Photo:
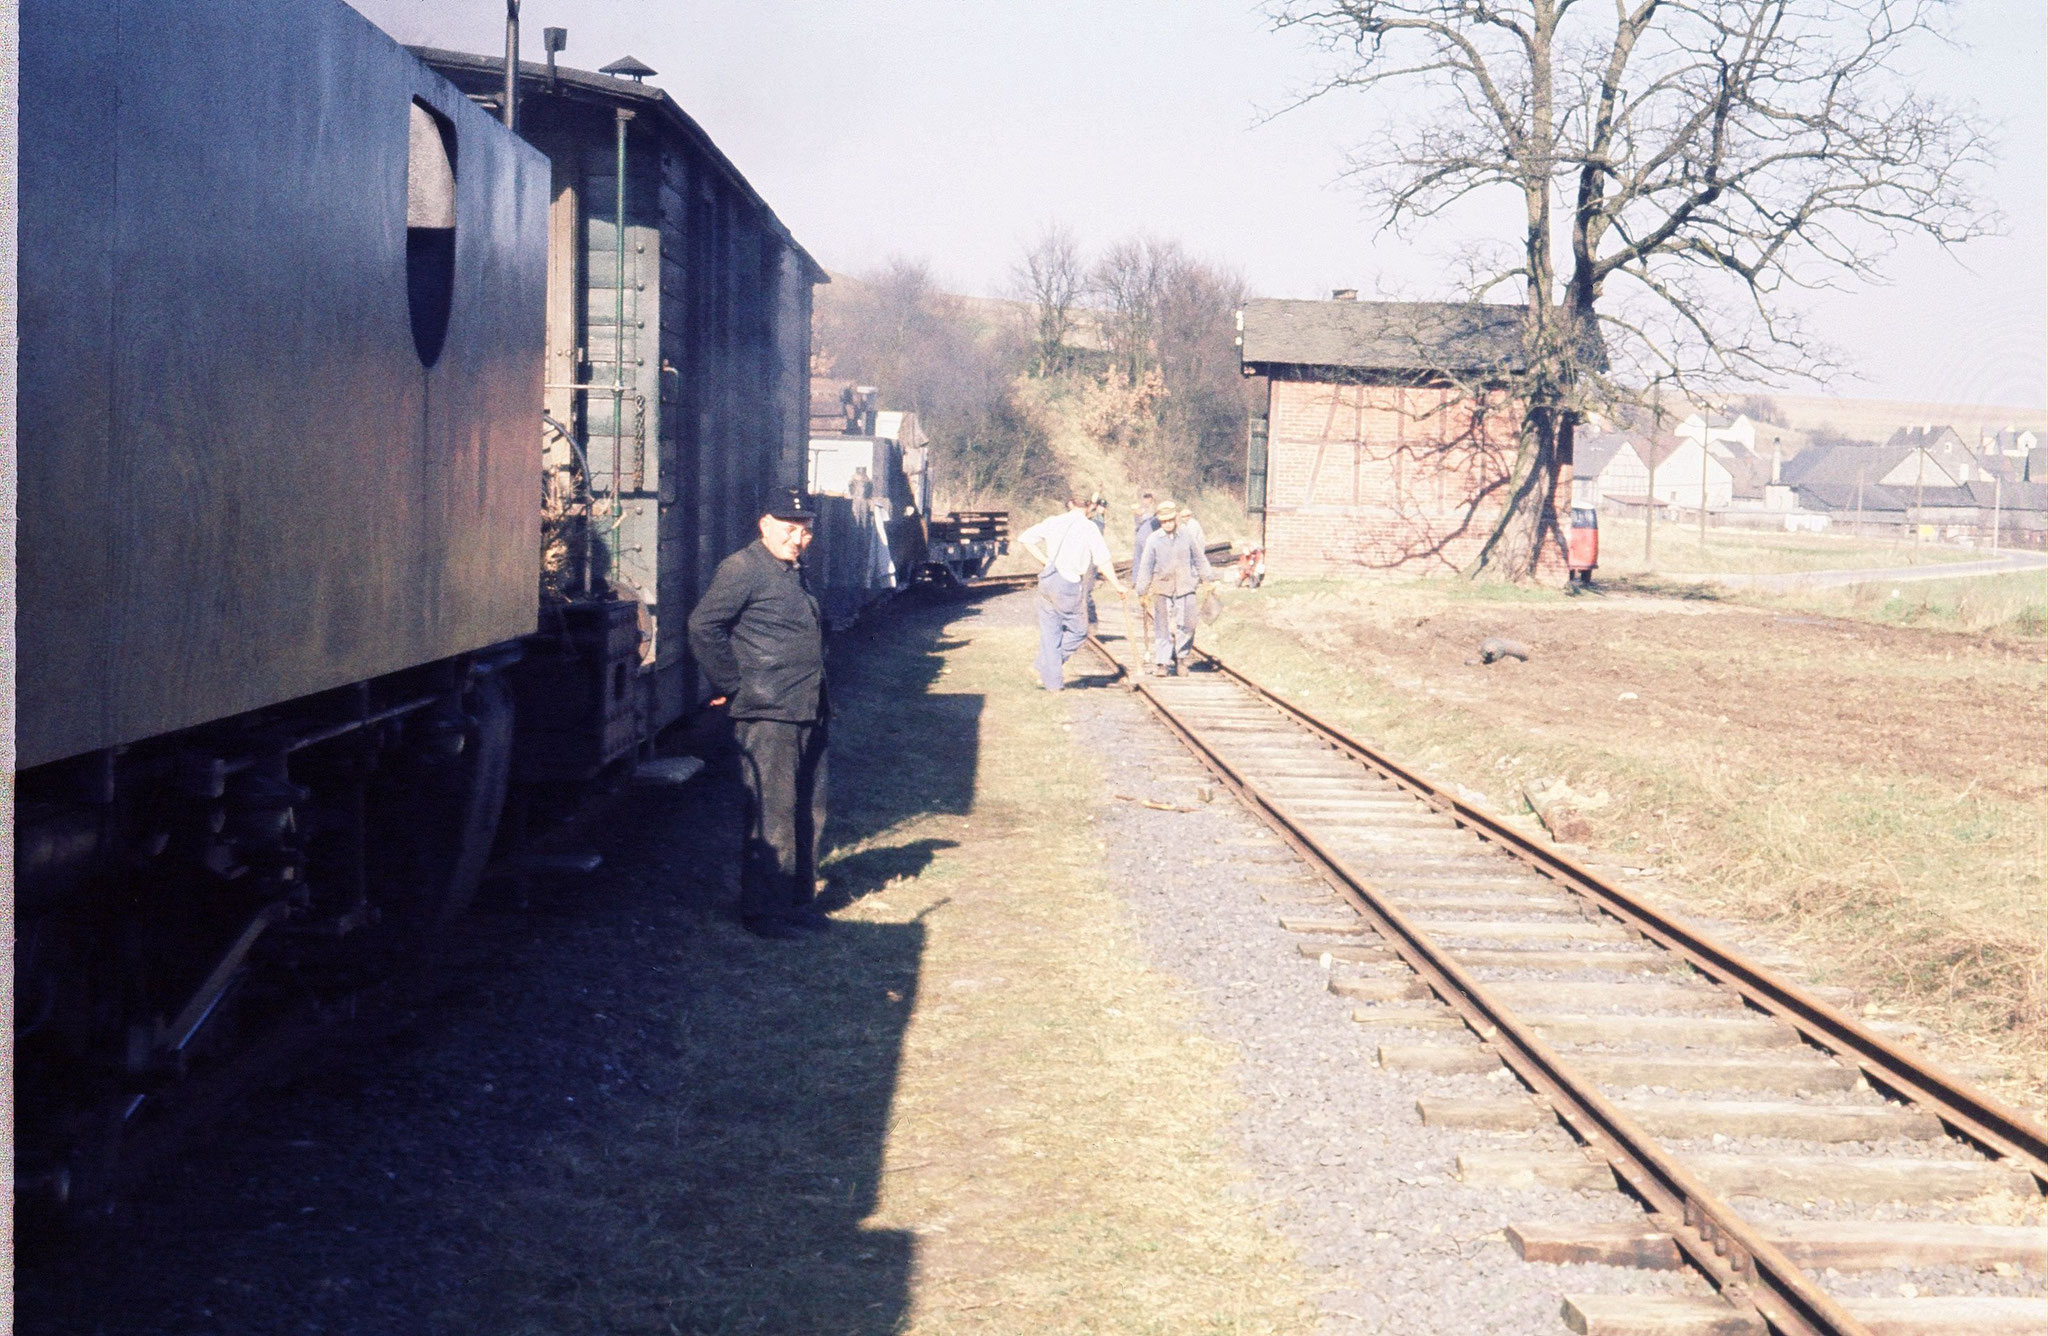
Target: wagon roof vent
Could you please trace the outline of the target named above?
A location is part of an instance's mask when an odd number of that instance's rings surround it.
[[[612,63],[601,68],[600,73],[620,77],[629,77],[638,82],[658,72],[629,54]]]

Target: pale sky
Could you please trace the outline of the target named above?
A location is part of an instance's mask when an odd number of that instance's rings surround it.
[[[659,83],[709,132],[806,247],[830,270],[859,273],[898,255],[926,260],[953,291],[1000,296],[1022,245],[1046,221],[1066,222],[1089,248],[1144,232],[1243,271],[1257,296],[1319,297],[1336,287],[1414,299],[1457,296],[1444,260],[1468,240],[1468,218],[1407,239],[1383,235],[1338,180],[1345,150],[1375,126],[1375,109],[1361,94],[1261,121],[1315,74],[1317,57],[1295,36],[1274,34],[1247,0],[753,0],[745,4],[676,0],[524,0],[522,55],[538,61],[544,24],[570,30],[563,64],[593,70],[630,52],[656,69]],[[2007,234],[1946,255],[1930,244],[1909,244],[1892,261],[1889,285],[1818,299],[1810,323],[1858,372],[1825,388],[1842,395],[2040,407],[2048,401],[2048,21],[2038,0],[1961,0],[1958,31],[1968,49],[1931,53],[1924,81],[1973,102],[2000,130],[2001,162],[1982,194],[2006,216]],[[503,54],[503,0],[350,0],[400,41]]]

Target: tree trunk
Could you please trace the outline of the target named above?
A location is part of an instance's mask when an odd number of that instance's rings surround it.
[[[1506,579],[1520,584],[1533,581],[1546,548],[1563,557],[1566,545],[1553,502],[1560,481],[1562,462],[1570,453],[1573,431],[1572,415],[1555,405],[1531,405],[1523,418],[1516,461],[1506,487],[1506,506],[1474,562],[1464,572],[1468,577]]]

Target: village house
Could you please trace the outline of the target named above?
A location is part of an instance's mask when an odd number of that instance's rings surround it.
[[[1757,449],[1757,426],[1748,416],[1739,414],[1731,418],[1714,416],[1695,411],[1674,429],[1672,435],[1682,440],[1688,440],[1719,453],[1719,447],[1726,445],[1740,446],[1743,451],[1755,453]]]
[[[1810,447],[1785,463],[1784,479],[1795,494],[1799,511],[1828,518],[1830,527],[1855,534],[1904,536],[1981,543],[1996,541],[1999,546],[2041,547],[2048,530],[2048,485],[2029,476],[2028,457],[1986,456],[1972,449],[1952,427],[1927,425],[1900,429],[1883,445],[1842,444]]]
[[[1599,503],[1639,507],[1653,500],[1662,507],[1698,510],[1702,501],[1702,476],[1704,472],[1705,503],[1710,513],[1729,509],[1741,487],[1761,504],[1761,479],[1753,481],[1746,451],[1739,459],[1722,450],[1706,450],[1697,439],[1634,433],[1588,432],[1575,441],[1574,477],[1580,482],[1582,499],[1596,488]]]
[[[1495,304],[1359,302],[1345,290],[1331,300],[1254,300],[1240,312],[1242,371],[1265,380],[1266,413],[1253,421],[1248,508],[1263,515],[1268,568],[1277,573],[1455,570],[1472,563],[1501,515],[1518,444],[1519,410],[1503,387],[1522,359],[1522,307]],[[1562,527],[1570,492],[1567,468],[1552,499]],[[1560,556],[1546,550],[1542,571],[1563,578]]]
[[[2010,458],[2024,458],[2048,445],[2039,432],[2031,428],[2009,427],[1996,433],[1983,435],[1980,440],[1980,455],[1995,454]]]

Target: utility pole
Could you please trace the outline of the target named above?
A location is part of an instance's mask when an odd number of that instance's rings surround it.
[[[506,0],[506,49],[504,75],[503,122],[508,129],[517,131],[519,29],[519,16],[520,0]]]
[[[1701,451],[1700,477],[1700,496],[1698,522],[1698,541],[1703,559],[1705,555],[1708,500],[1708,468],[1711,458],[1707,443],[1711,426],[1703,426],[1699,447]],[[1708,422],[1704,412],[1702,416],[1703,423]]]
[[[1645,568],[1649,567],[1652,557],[1656,499],[1654,484],[1656,468],[1656,453],[1654,440],[1645,444],[1647,473],[1645,516]]]
[[[1662,430],[1661,384],[1653,384],[1653,400],[1652,404],[1653,428],[1643,446],[1647,475],[1645,505],[1645,570],[1649,569],[1652,561],[1654,528],[1657,504],[1654,482],[1657,458],[1657,437]]]
[[[1924,474],[1926,459],[1926,453],[1924,448],[1919,451],[1916,473],[1916,489],[1913,520],[1913,548],[1912,559],[1917,564],[1921,545],[1922,527],[1921,519],[1924,501]]]

